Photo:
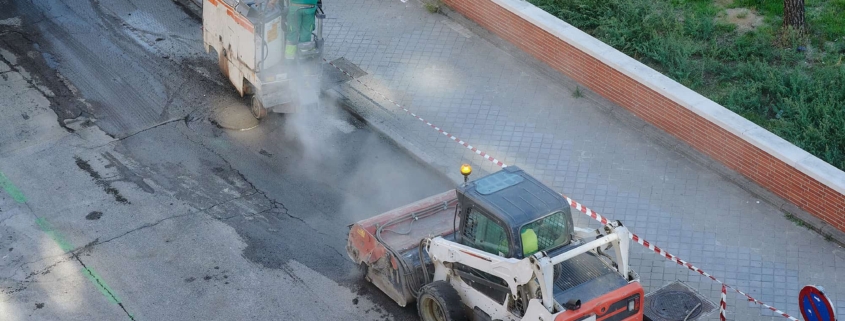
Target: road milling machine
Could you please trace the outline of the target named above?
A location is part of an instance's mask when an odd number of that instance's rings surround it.
[[[322,70],[322,55],[324,40],[322,34],[324,15],[321,0],[203,0],[203,38],[206,51],[216,52],[220,69],[241,95],[251,96],[250,110],[255,117],[261,119],[269,112],[290,113],[318,102],[319,81]]]

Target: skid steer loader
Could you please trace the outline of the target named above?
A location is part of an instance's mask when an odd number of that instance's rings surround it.
[[[251,113],[257,118],[262,118],[270,111],[280,113],[290,113],[318,102],[319,84],[324,40],[322,34],[324,14],[321,0],[203,0],[203,37],[206,51],[214,50],[218,56],[219,67],[242,96],[251,95]]]
[[[517,167],[512,166],[474,181],[466,182],[472,169],[466,165],[461,168],[466,180],[457,189],[436,195],[351,225],[347,247],[349,257],[363,269],[365,278],[402,306],[415,302],[423,321],[480,320],[526,320],[587,321],[642,320],[644,293],[637,274],[628,265],[629,231],[618,221],[595,230],[574,227],[569,205],[563,197]]]

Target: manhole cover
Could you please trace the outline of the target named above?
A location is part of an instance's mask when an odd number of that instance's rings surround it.
[[[645,296],[644,312],[647,318],[653,321],[670,321],[697,320],[709,314],[714,310],[716,305],[703,297],[691,288],[679,281],[675,281]]]
[[[368,74],[356,65],[343,57],[341,57],[330,62],[334,65],[334,67],[328,64],[323,64],[323,76],[321,80],[321,90],[327,90],[339,84],[344,83],[352,79],[359,78]]]
[[[331,63],[342,70],[351,75],[352,78],[359,78],[368,74],[360,68],[355,64],[343,57],[339,58],[334,60]]]
[[[648,308],[661,318],[668,320],[684,320],[689,313],[690,318],[697,318],[700,313],[700,309],[693,310],[697,305],[701,303],[693,294],[687,292],[677,291],[665,291],[652,296]]]
[[[213,121],[220,127],[225,129],[243,131],[253,129],[259,125],[259,121],[253,116],[248,107],[240,104],[233,104],[220,107],[214,110],[212,117]]]

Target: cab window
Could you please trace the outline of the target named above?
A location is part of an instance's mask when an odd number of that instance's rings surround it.
[[[567,216],[562,212],[556,212],[540,219],[525,225],[520,229],[520,233],[523,251],[523,256],[530,256],[537,252],[550,250],[569,243],[571,237],[569,233]]]
[[[477,210],[473,208],[468,215],[462,235],[462,244],[496,255],[505,256],[509,253],[508,248],[508,238],[504,228],[499,224]]]

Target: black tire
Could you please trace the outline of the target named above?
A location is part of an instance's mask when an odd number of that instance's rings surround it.
[[[422,321],[464,321],[468,320],[462,305],[460,296],[447,281],[436,281],[422,287],[417,302],[418,313]]]
[[[260,100],[254,94],[251,99],[251,103],[250,110],[252,114],[255,118],[259,120],[263,118],[267,115],[267,110],[263,105]]]

